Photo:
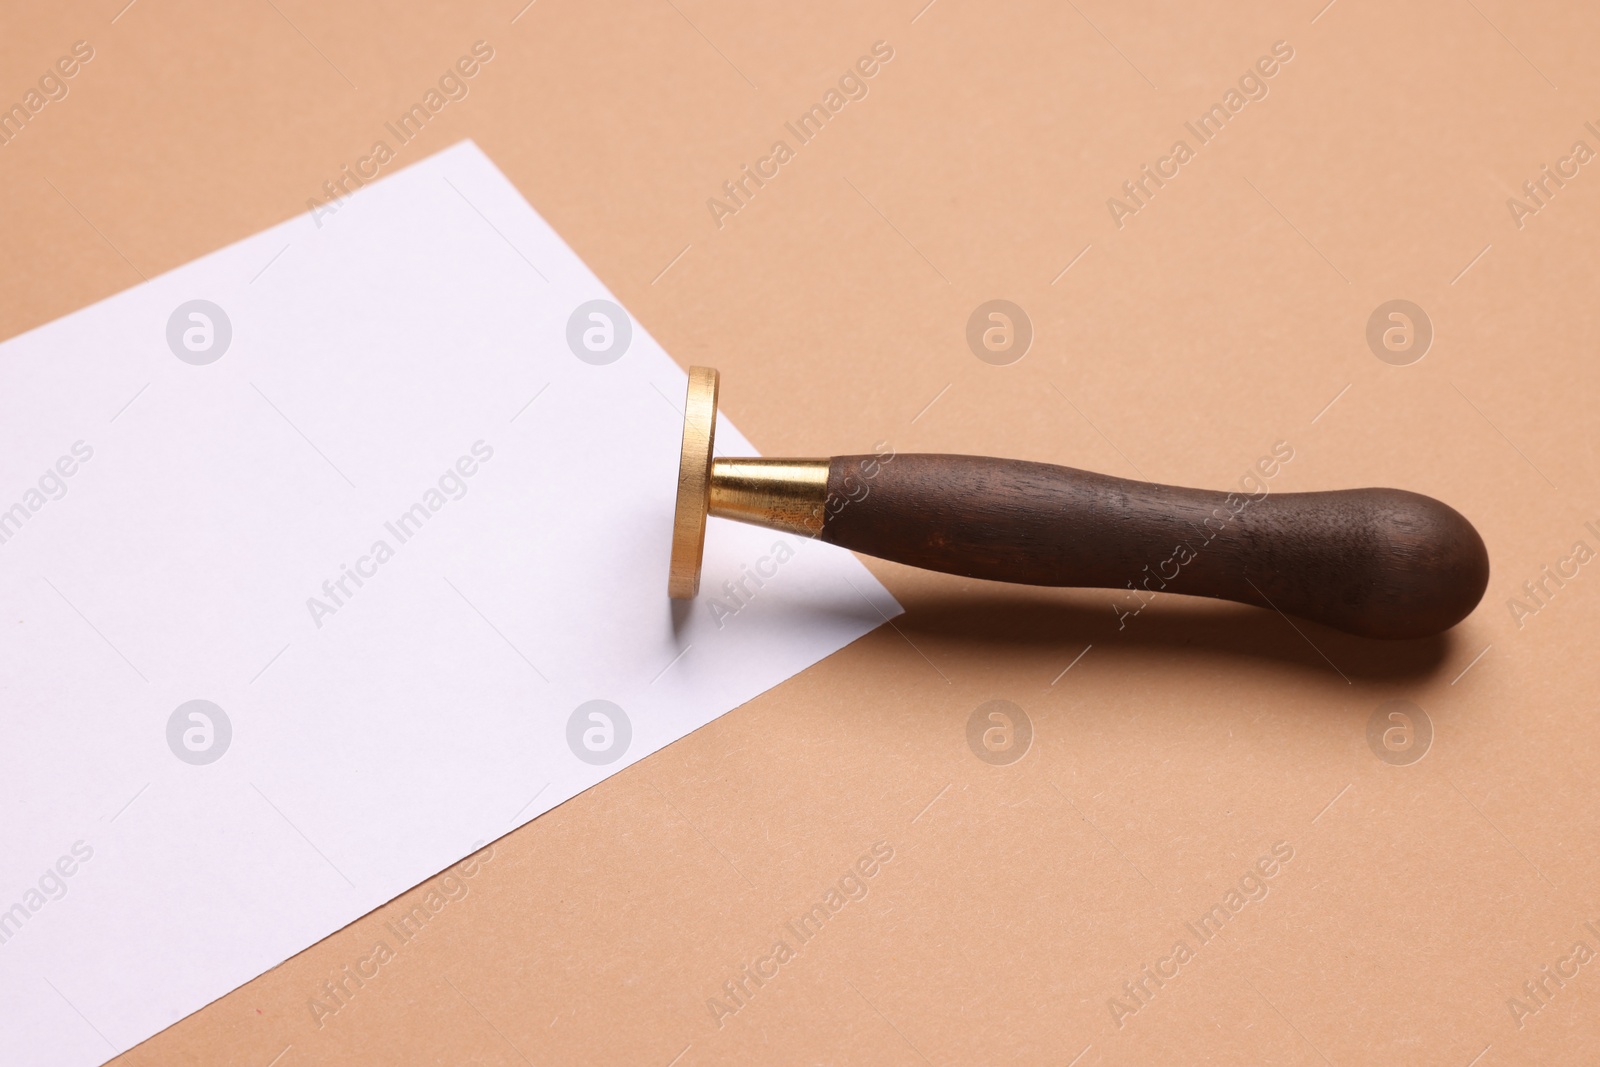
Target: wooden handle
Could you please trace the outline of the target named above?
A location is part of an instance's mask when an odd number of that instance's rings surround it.
[[[843,456],[830,460],[828,507],[820,539],[869,555],[942,572],[1012,583],[1113,589],[1112,609],[1123,622],[1157,591],[1212,597],[1272,608],[1366,637],[1413,638],[1440,633],[1465,617],[1478,603],[1487,585],[1489,560],[1480,535],[1460,513],[1433,498],[1389,488],[1251,496],[1144,483],[1047,464],[969,456],[904,454],[891,457]]]

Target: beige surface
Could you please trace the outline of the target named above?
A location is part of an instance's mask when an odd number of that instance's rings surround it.
[[[0,92],[9,102],[81,39],[95,56],[1,153],[0,336],[40,324],[297,212],[480,39],[495,55],[395,163],[472,136],[680,362],[720,366],[723,408],[768,455],[927,450],[1011,455],[1207,487],[1230,487],[1281,440],[1295,450],[1273,491],[1393,484],[1442,497],[1479,524],[1494,568],[1481,609],[1442,641],[1377,646],[1250,609],[1159,599],[1119,632],[1108,593],[1017,591],[875,565],[908,614],[812,670],[495,844],[492,855],[407,945],[384,931],[420,888],[128,1053],[128,1064],[861,1062],[1585,1064],[1600,1045],[1600,965],[1589,962],[1518,1023],[1507,1001],[1597,936],[1595,659],[1600,570],[1562,561],[1578,540],[1597,550],[1595,268],[1600,172],[1587,165],[1519,228],[1506,200],[1600,127],[1600,15],[1575,3],[1239,3],[1197,19],[1151,5],[845,4],[628,3],[447,6],[138,0],[13,11],[0,38]],[[1427,357],[1403,368],[1379,361],[1364,340],[1369,314],[1397,297],[1422,305],[1436,329]],[[967,349],[967,316],[997,297],[1025,307],[1035,332],[1025,359],[995,367]],[[968,716],[997,698],[1017,703],[1033,724],[1033,748],[1014,765],[991,766],[968,749]],[[1367,743],[1368,720],[1390,700],[1410,700],[1432,720],[1431,752],[1409,767],[1382,762]],[[1280,40],[1295,54],[1208,145],[1184,130]],[[881,39],[894,55],[810,144],[784,131]],[[705,202],[782,137],[794,157],[719,229]],[[1119,229],[1106,201],[1182,137],[1195,156]],[[810,941],[787,930],[880,843],[893,855]],[[782,938],[794,952],[738,1011],[715,1022],[706,1002]],[[311,1001],[383,939],[395,957],[319,1026]],[[1547,565],[1578,573],[1519,621],[1507,605]],[[1188,928],[1242,881],[1254,895],[1205,943]],[[1124,1013],[1144,966],[1172,968],[1178,940],[1189,958]]]

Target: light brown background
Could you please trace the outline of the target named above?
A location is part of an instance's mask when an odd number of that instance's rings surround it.
[[[908,613],[824,663],[500,841],[460,899],[320,1029],[307,1004],[338,969],[367,953],[401,898],[131,1051],[123,1063],[1056,1063],[1588,1063],[1600,1045],[1600,963],[1589,965],[1519,1029],[1505,1003],[1598,920],[1596,649],[1600,570],[1592,564],[1519,628],[1506,602],[1600,520],[1595,444],[1598,165],[1590,165],[1519,231],[1505,201],[1600,119],[1600,15],[1586,5],[1498,1],[1237,3],[1199,15],[1153,4],[842,3],[751,6],[727,1],[321,4],[300,0],[98,0],[9,8],[0,37],[0,96],[10,103],[79,38],[97,51],[70,91],[0,153],[0,335],[12,336],[292,215],[480,38],[496,58],[400,157],[404,163],[471,136],[673,354],[724,370],[723,407],[767,454],[897,449],[1010,455],[1177,483],[1228,488],[1279,439],[1296,449],[1273,491],[1393,484],[1439,496],[1472,518],[1490,546],[1494,574],[1481,609],[1441,641],[1374,645],[1262,611],[1165,597],[1119,633],[1105,593],[1014,590],[872,564]],[[1279,39],[1296,51],[1270,88],[1121,231],[1105,203]],[[719,231],[704,204],[880,38],[896,57],[818,139]],[[896,854],[854,903],[720,1029],[705,1003],[876,841]],[[1119,1030],[1106,1004],[1277,841],[1296,851],[1270,888]],[[998,296],[1021,303],[1037,329],[1029,355],[1008,368],[980,363],[963,340],[971,309]],[[1389,367],[1366,348],[1367,315],[1396,296],[1427,310],[1437,339],[1419,364]],[[1389,699],[1413,700],[1434,722],[1433,750],[1411,767],[1382,763],[1365,742],[1368,717]],[[994,768],[967,749],[968,715],[996,697],[1025,708],[1037,735],[1024,760]]]

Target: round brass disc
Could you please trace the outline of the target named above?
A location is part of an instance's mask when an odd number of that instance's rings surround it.
[[[689,372],[677,489],[669,573],[669,598],[692,599],[698,594],[708,507],[719,381],[718,372],[712,368],[693,365]]]

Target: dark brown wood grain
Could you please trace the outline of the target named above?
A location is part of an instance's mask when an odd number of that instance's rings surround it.
[[[1460,513],[1435,499],[1406,491],[1379,488],[1256,496],[1190,489],[1134,481],[1048,464],[970,456],[910,454],[892,457],[842,456],[831,459],[828,509],[820,539],[866,554],[941,572],[1014,583],[1118,589],[1111,602],[1117,612],[1132,611],[1158,591],[1206,596],[1272,608],[1362,636],[1409,639],[1439,633],[1461,620],[1477,605],[1487,585],[1489,559],[1480,535]]]

